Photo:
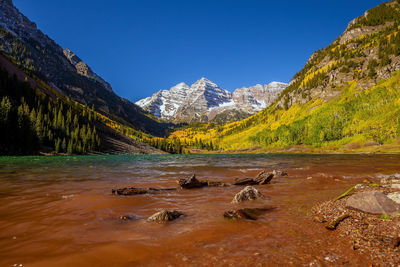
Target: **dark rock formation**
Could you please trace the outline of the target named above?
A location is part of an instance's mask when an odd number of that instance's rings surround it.
[[[263,170],[254,178],[254,181],[261,185],[270,183],[270,182],[274,176],[274,174],[270,172],[265,172],[267,171]]]
[[[208,185],[208,183],[203,181],[200,181],[197,179],[196,178],[195,174],[188,178],[183,178],[177,181],[180,186],[184,189],[188,189],[199,188],[204,187]]]
[[[184,178],[180,179],[177,181],[181,188],[185,189],[189,189],[207,187],[222,187],[230,185],[222,182],[214,181],[209,181],[205,180],[201,181],[196,178],[195,174],[188,178]]]
[[[234,185],[254,185],[258,184],[262,185],[265,184],[269,184],[274,177],[277,176],[285,176],[289,175],[286,172],[277,170],[270,172],[263,170],[254,178],[239,178],[235,179]]]

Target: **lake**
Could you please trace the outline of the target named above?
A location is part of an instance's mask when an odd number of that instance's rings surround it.
[[[365,265],[369,263],[369,257],[352,250],[349,241],[325,229],[322,224],[313,221],[310,209],[315,204],[338,196],[350,187],[367,179],[374,181],[389,175],[400,173],[400,155],[305,155],[268,154],[264,155],[150,155],[130,156],[0,157],[0,266],[106,266],[181,265],[198,266],[246,266],[305,265],[309,266],[330,265]],[[269,185],[256,186],[268,199],[262,203],[231,204],[233,197],[245,186],[233,186],[171,191],[153,195],[119,196],[111,195],[111,189],[126,187],[148,187],[165,188],[177,186],[176,180],[195,174],[198,178],[229,183],[236,178],[253,177],[263,169],[287,171],[288,177],[275,177]],[[229,221],[222,218],[225,211],[239,207],[250,207],[266,205],[276,208],[254,221]],[[187,215],[172,222],[162,224],[146,221],[147,217],[162,209],[176,209]],[[119,217],[126,214],[133,216],[133,220],[122,221]]]

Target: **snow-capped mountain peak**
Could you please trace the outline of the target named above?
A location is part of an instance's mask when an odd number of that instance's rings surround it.
[[[154,94],[150,97],[140,100],[136,104],[158,117],[168,121],[179,122],[204,121],[205,116],[209,121],[219,114],[228,110],[239,111],[246,114],[251,115],[270,105],[281,92],[286,88],[286,84],[278,82],[273,82],[267,85],[258,84],[247,88],[245,87],[237,89],[233,94],[228,91],[221,88],[215,83],[203,77],[190,86],[182,82],[167,90],[162,90]]]

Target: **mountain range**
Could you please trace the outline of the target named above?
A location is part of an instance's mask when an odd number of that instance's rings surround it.
[[[267,85],[262,85],[258,84],[247,88],[245,87],[237,89],[232,93],[226,90],[222,89],[215,83],[205,78],[202,78],[190,86],[184,83],[180,83],[168,90],[161,90],[151,96],[136,102],[136,104],[157,117],[167,121],[176,123],[187,122],[219,122],[224,123],[245,118],[256,113],[269,106],[288,85],[284,83],[277,82],[273,82]]]
[[[262,152],[269,151],[341,152],[346,151],[399,151],[400,145],[400,1],[385,2],[369,10],[359,17],[350,22],[342,34],[328,46],[313,53],[300,71],[294,75],[289,84],[274,82],[267,85],[258,85],[240,88],[231,93],[204,77],[190,85],[181,83],[167,90],[162,90],[147,98],[140,100],[135,104],[115,94],[110,84],[106,81],[69,49],[63,48],[42,32],[14,6],[11,0],[0,0],[0,154],[30,154],[42,151],[71,154],[102,153],[163,153],[202,153],[206,151]]]

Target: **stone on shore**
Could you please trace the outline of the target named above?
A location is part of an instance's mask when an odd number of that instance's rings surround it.
[[[239,203],[252,200],[256,200],[265,199],[265,196],[255,188],[251,186],[248,186],[246,187],[238,193],[237,193],[232,201],[232,203]]]
[[[392,200],[398,204],[400,204],[400,192],[392,192],[394,193],[389,193],[387,196],[388,198]]]
[[[335,218],[326,225],[326,229],[331,230],[335,230],[340,223],[344,220],[350,217],[351,217],[351,215],[347,213],[345,213]]]
[[[209,185],[208,184],[208,183],[203,181],[199,181],[194,174],[190,177],[188,178],[184,178],[180,179],[177,181],[181,188],[186,189],[201,188]]]
[[[148,221],[163,222],[172,221],[178,218],[184,214],[180,212],[175,210],[171,211],[166,210],[162,210],[162,211],[156,213],[149,217],[147,220]]]
[[[396,184],[400,184],[400,176],[396,175],[392,175],[386,178],[382,178],[380,181],[381,184],[384,185]]]
[[[397,215],[400,211],[400,205],[386,195],[380,191],[368,191],[366,192],[361,192],[351,196],[347,200],[346,207],[352,209],[371,214],[380,215]]]

